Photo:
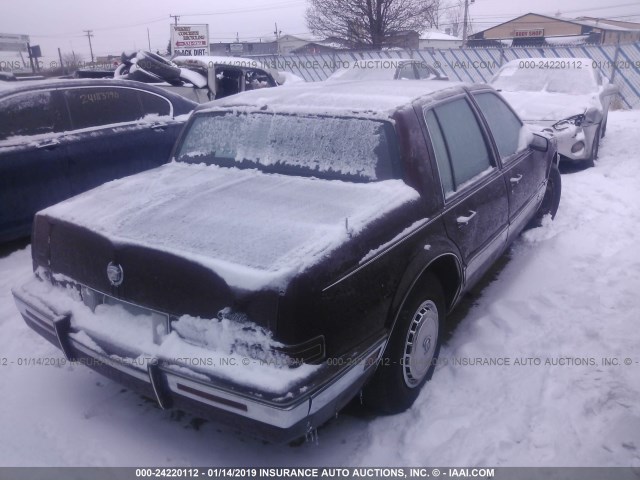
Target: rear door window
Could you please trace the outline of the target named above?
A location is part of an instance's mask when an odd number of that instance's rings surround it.
[[[170,116],[172,111],[170,102],[165,98],[158,95],[147,92],[140,91],[138,92],[142,106],[142,111],[145,116],[150,114],[164,116]]]
[[[45,134],[50,134],[64,131],[67,125],[66,116],[63,109],[54,100],[54,93],[50,91],[36,91],[18,94],[0,101],[0,143],[6,143],[16,137],[26,137]]]
[[[75,88],[65,91],[65,95],[71,116],[73,129],[82,129],[136,121],[144,116],[137,90],[113,87],[99,87],[97,88]]]
[[[399,67],[397,79],[408,79],[413,80],[417,79],[417,78],[413,63],[405,63]]]
[[[468,101],[463,97],[435,107],[426,113],[425,117],[432,142],[445,195],[450,195],[463,189],[473,180],[490,171],[493,167],[490,154],[481,129],[476,117]]]

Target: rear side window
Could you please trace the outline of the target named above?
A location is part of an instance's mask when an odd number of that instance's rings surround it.
[[[498,148],[501,158],[505,159],[524,149],[521,146],[521,140],[523,124],[502,99],[492,93],[482,93],[473,95],[487,121]]]
[[[414,67],[415,66],[411,63],[407,63],[401,66],[400,67],[398,73],[398,79],[409,79],[413,80],[417,79]]]
[[[462,98],[436,107],[425,115],[439,170],[441,181],[446,194],[451,194],[464,188],[467,183],[492,168],[489,151],[476,118],[469,104],[466,99]]]
[[[277,86],[276,85],[275,82],[263,71],[256,69],[250,69],[246,71],[245,78],[245,91]]]
[[[0,142],[18,136],[30,136],[64,131],[65,118],[62,110],[54,103],[52,91],[35,91],[16,95],[0,101]]]
[[[416,63],[416,68],[420,79],[424,79],[435,78],[439,77],[438,72],[432,67],[428,65],[423,62]]]
[[[135,121],[144,117],[137,91],[131,89],[107,87],[98,88],[78,88],[65,91],[65,95],[70,111],[73,129],[80,129]]]
[[[161,96],[146,92],[139,91],[139,95],[142,106],[144,116],[152,114],[163,116],[171,116],[171,105],[168,100]]]

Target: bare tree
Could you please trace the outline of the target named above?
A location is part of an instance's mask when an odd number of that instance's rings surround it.
[[[441,7],[439,11],[440,16],[439,25],[442,30],[450,30],[451,35],[458,37],[462,36],[464,18],[465,2],[464,0],[452,0]],[[467,31],[468,35],[472,33],[472,25],[470,15],[468,19]]]
[[[441,0],[309,0],[310,5],[307,10],[306,19],[310,31],[319,36],[338,38],[350,47],[379,49],[393,44],[398,33],[412,30],[418,32],[437,25],[438,7]]]
[[[65,69],[70,69],[72,70],[80,67],[80,65],[84,63],[84,59],[83,59],[82,55],[78,54],[74,52],[70,53],[67,52],[62,55],[62,60],[64,65],[63,65]]]

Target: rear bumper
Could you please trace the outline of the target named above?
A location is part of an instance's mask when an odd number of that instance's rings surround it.
[[[284,442],[301,437],[331,418],[357,394],[374,370],[384,348],[385,338],[380,338],[358,353],[354,353],[342,362],[344,366],[336,367],[324,366],[304,380],[303,394],[291,395],[278,399],[269,399],[273,394],[233,384],[222,379],[191,372],[183,366],[160,359],[150,358],[141,365],[133,358],[125,358],[111,354],[81,331],[73,330],[70,314],[60,314],[15,288],[12,292],[17,306],[26,323],[40,335],[62,350],[67,360],[84,365],[143,395],[154,399],[162,409],[179,408],[231,426],[256,437],[277,443]]]

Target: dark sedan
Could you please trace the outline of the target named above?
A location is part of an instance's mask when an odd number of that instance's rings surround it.
[[[34,214],[39,210],[106,182],[158,166],[168,161],[171,149],[188,115],[197,104],[180,96],[161,89],[136,82],[107,80],[65,80],[67,81],[0,82],[0,243],[29,235]]]
[[[245,93],[198,107],[177,143],[172,163],[109,184],[38,213],[31,244],[35,276],[13,293],[25,322],[64,351],[67,358],[85,361],[89,366],[156,399],[162,408],[176,407],[204,413],[270,439],[284,440],[303,435],[327,420],[361,391],[364,403],[389,414],[407,409],[433,373],[448,313],[526,226],[556,213],[561,196],[555,141],[531,133],[492,87],[435,82],[407,82],[399,93],[396,81],[310,84]]]

